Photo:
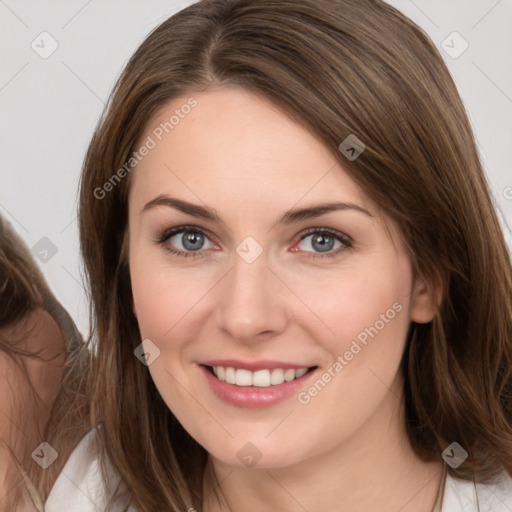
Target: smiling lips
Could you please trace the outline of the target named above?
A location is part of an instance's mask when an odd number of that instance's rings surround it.
[[[275,386],[298,379],[305,375],[312,367],[300,364],[287,363],[280,361],[264,360],[256,362],[245,362],[232,359],[215,360],[207,361],[201,363],[205,366],[220,380],[233,385],[244,387],[249,386],[264,387]]]
[[[198,365],[206,379],[211,390],[220,398],[227,403],[240,407],[258,408],[271,406],[280,402],[299,392],[305,384],[305,379],[310,379],[318,367],[272,361],[249,362],[247,363],[234,360],[207,361]]]

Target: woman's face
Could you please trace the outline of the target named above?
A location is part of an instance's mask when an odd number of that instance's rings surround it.
[[[433,316],[424,282],[416,281],[396,228],[352,181],[327,147],[270,103],[242,89],[220,88],[174,100],[153,117],[139,143],[149,148],[132,173],[129,203],[129,259],[134,305],[152,378],[165,402],[184,427],[219,462],[239,466],[279,467],[292,464],[336,449],[362,431],[382,430],[399,403],[400,387],[399,366],[410,321],[429,322]]]

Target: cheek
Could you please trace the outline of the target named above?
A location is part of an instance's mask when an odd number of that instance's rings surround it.
[[[302,287],[297,281],[297,293],[310,307],[312,314],[302,315],[302,319],[306,322],[305,328],[315,334],[315,339],[319,340],[333,357],[349,349],[353,340],[359,340],[363,344],[373,339],[386,340],[395,344],[404,338],[409,324],[409,317],[408,313],[411,278],[409,267],[405,261],[390,260],[388,264],[384,258],[379,261],[379,266],[363,265],[351,268],[342,275],[327,274],[316,281],[314,286]]]
[[[208,290],[212,286],[210,277],[200,269],[187,268],[179,269],[168,264],[162,256],[156,257],[154,253],[150,255],[141,250],[136,249],[130,253],[130,270],[133,300],[142,339],[148,338],[155,342],[161,350],[176,346],[175,340],[179,339],[177,333],[186,326],[189,330],[192,326],[190,320],[196,317],[201,308]]]
[[[147,338],[161,337],[169,327],[170,313],[168,312],[173,311],[173,304],[168,301],[172,299],[172,295],[161,281],[155,280],[150,276],[143,273],[132,277],[132,289],[134,304],[137,314],[137,319],[142,337]]]
[[[143,272],[132,277],[132,289],[134,304],[137,314],[137,319],[142,337],[161,341],[177,322],[184,313],[183,308],[192,298],[193,293],[185,286],[176,279],[171,280],[154,268],[152,272]]]
[[[348,435],[367,420],[379,406],[396,379],[405,344],[409,322],[411,274],[407,262],[394,259],[394,264],[383,265],[381,260],[378,266],[353,267],[344,274],[344,279],[327,278],[318,284],[317,293],[310,294],[310,304],[316,304],[315,314],[322,322],[315,318],[302,325],[325,351],[327,358],[317,381],[299,395],[299,403],[318,411],[329,411],[333,423],[326,429],[320,414],[317,420],[309,419],[312,430],[324,431],[326,443],[338,436]]]

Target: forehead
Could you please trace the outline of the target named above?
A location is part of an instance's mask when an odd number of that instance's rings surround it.
[[[333,154],[333,150],[327,147],[303,126],[290,118],[270,101],[243,89],[226,87],[195,94],[186,94],[167,103],[152,117],[139,141],[137,148],[150,138],[155,145],[133,171],[131,195],[136,202],[150,199],[155,195],[179,190],[189,198],[211,198],[221,205],[228,200],[242,207],[268,200],[290,207],[302,198],[338,200],[348,199],[365,204],[370,204],[364,193],[349,177]],[[184,107],[195,103],[193,108]]]

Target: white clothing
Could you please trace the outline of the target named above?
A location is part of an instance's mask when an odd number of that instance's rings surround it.
[[[51,490],[45,505],[45,512],[105,512],[108,501],[103,476],[101,471],[99,454],[97,444],[97,431],[93,429],[85,435],[70,455],[63,469],[57,478]],[[113,483],[118,484],[120,479],[112,466],[108,464],[108,473]],[[107,512],[123,512],[125,508],[124,503],[117,503]],[[126,510],[130,512],[139,512],[135,507],[131,506]],[[121,481],[120,486],[121,491],[127,488]]]
[[[96,431],[92,430],[83,438],[72,453],[55,483],[45,505],[45,512],[104,512],[107,501],[105,494],[105,488],[99,465],[98,453],[95,442]],[[446,478],[443,501],[439,512],[512,512],[512,478],[504,472],[498,482],[488,485],[469,482],[456,479],[448,474]],[[109,467],[113,481],[119,481],[113,468]],[[121,505],[113,507],[112,512],[121,512],[125,508]],[[138,512],[134,506],[129,506],[128,512]]]
[[[468,481],[456,479],[447,474],[445,490],[441,512],[512,512],[512,478],[504,471],[497,482],[492,484],[473,483]]]

